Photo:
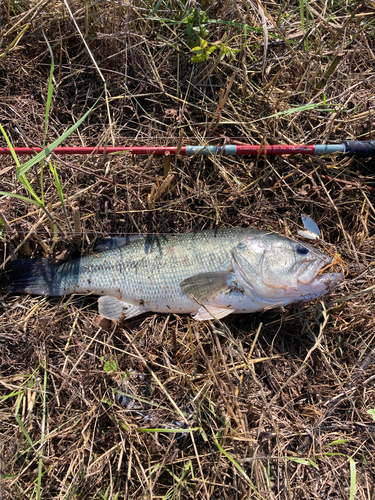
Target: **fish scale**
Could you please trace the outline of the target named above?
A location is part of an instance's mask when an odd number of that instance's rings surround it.
[[[252,312],[301,300],[309,300],[323,293],[340,278],[339,274],[318,276],[319,269],[331,260],[321,252],[308,245],[299,243],[277,234],[255,229],[232,229],[228,228],[181,234],[150,235],[115,238],[97,247],[107,251],[96,251],[91,255],[53,266],[47,259],[21,259],[13,263],[13,282],[7,289],[12,292],[60,296],[73,293],[99,295],[99,314],[110,319],[116,319],[122,314],[129,318],[147,311],[167,313],[196,313],[196,318],[201,320],[223,317],[233,312]]]
[[[81,258],[79,268],[75,261],[62,264],[56,274],[56,279],[53,289],[53,295],[64,295],[72,293],[97,293],[101,295],[114,294],[123,300],[142,303],[153,302],[157,307],[162,300],[170,301],[174,304],[181,303],[181,310],[196,304],[181,291],[180,282],[190,276],[211,271],[224,271],[230,263],[230,251],[236,245],[243,234],[249,234],[249,230],[226,229],[219,231],[206,231],[176,235],[150,235],[117,249]],[[250,230],[252,234],[258,230]],[[164,307],[166,313],[169,307]]]

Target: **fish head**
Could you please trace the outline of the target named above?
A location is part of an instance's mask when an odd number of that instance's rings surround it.
[[[323,294],[343,277],[341,273],[319,274],[320,270],[332,263],[332,258],[328,256],[318,249],[305,243],[301,243],[273,233],[268,233],[264,235],[254,235],[246,236],[232,251],[234,270],[240,284],[249,295],[256,296],[266,301],[281,301],[280,306],[294,301],[309,300]]]

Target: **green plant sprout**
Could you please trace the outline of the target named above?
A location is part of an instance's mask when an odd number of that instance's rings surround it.
[[[186,25],[186,32],[188,36],[188,44],[191,48],[195,47],[199,43],[201,39],[205,40],[209,36],[209,32],[206,27],[207,23],[207,17],[205,12],[200,10],[201,9],[194,8],[191,14],[188,15],[183,21]]]
[[[104,371],[108,374],[110,374],[117,371],[117,365],[116,361],[112,358],[105,360],[105,357],[101,355],[100,360],[105,363],[104,364],[103,367]]]
[[[188,44],[193,54],[190,60],[195,63],[199,63],[208,60],[210,56],[216,49],[220,49],[220,60],[221,60],[228,56],[232,59],[240,52],[240,49],[231,49],[225,42],[225,38],[221,41],[210,43],[207,40],[210,34],[207,28],[208,24],[212,23],[212,20],[208,19],[205,12],[195,8],[183,21],[186,25],[186,32],[188,36]]]

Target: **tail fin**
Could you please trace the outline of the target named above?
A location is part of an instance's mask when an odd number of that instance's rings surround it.
[[[48,259],[18,259],[20,260],[13,261],[11,265],[10,284],[7,288],[8,292],[17,293],[27,293],[37,295],[54,295],[54,279],[57,267],[59,267],[50,263]]]

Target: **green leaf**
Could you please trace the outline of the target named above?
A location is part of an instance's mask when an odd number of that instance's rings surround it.
[[[158,433],[175,434],[193,432],[200,430],[200,427],[188,428],[180,428],[176,429],[172,428],[166,428],[162,427],[164,428],[137,428],[136,430],[137,432]]]
[[[43,203],[35,193],[29,182],[25,176],[21,176],[19,179],[22,184],[24,185],[27,190],[38,203],[38,205],[43,206],[45,205]],[[0,124],[0,130],[4,137],[10,150],[12,156],[18,168],[20,167],[20,163],[9,138],[3,127]]]
[[[206,59],[205,53],[202,49],[200,52],[195,55],[191,57],[191,62],[196,63],[204,62]]]
[[[289,457],[285,457],[289,460],[293,462],[305,465],[310,465],[316,468],[317,469],[319,468],[317,464],[317,463],[312,460],[299,458]]]
[[[151,14],[152,15],[154,15],[157,11],[163,2],[163,0],[159,0],[155,7],[154,8]]]
[[[18,400],[15,411],[15,417],[19,426],[21,429],[25,437],[31,448],[35,449],[35,448],[30,436],[27,431],[21,419],[18,414],[20,410],[21,403],[24,396],[24,392],[22,394]]]
[[[64,209],[64,199],[62,187],[59,179],[56,166],[51,163],[53,162],[49,162],[49,167],[51,172],[52,172],[56,186],[61,204]]]
[[[126,432],[129,431],[129,428],[124,422],[120,421],[121,422],[118,422],[121,428],[122,427]]]
[[[4,396],[0,396],[0,401],[6,401],[6,400],[19,395],[19,394],[23,394],[23,390],[14,390],[14,391]]]
[[[26,177],[27,176],[23,175],[19,177],[19,179],[20,181],[31,195],[40,206],[44,206],[44,202],[36,195],[30,183]]]
[[[208,42],[206,40],[202,39],[200,39],[200,45],[192,48],[191,51],[196,52],[202,51],[204,49],[208,46]]]
[[[201,30],[200,34],[201,36],[206,38],[207,36],[208,38],[209,32],[205,27],[202,27]]]
[[[327,444],[327,446],[334,446],[340,444],[344,444],[348,441],[345,439],[339,439],[334,441],[333,441]]]
[[[100,99],[101,95],[94,104],[79,120],[57,139],[50,145],[45,148],[31,159],[21,166],[17,168],[17,174],[18,178],[25,174],[31,167],[39,162],[45,158],[70,135],[76,130],[92,111]]]
[[[367,413],[371,415],[374,420],[375,420],[375,408],[373,409],[367,410]]]
[[[309,104],[298,106],[294,108],[290,108],[284,111],[278,112],[267,117],[263,118],[263,120],[271,118],[278,116],[287,116],[296,113],[313,109],[317,108],[322,105],[319,103],[313,103]],[[329,112],[333,110],[329,109],[320,109],[320,111],[327,111]]]
[[[216,50],[217,46],[213,45],[206,50],[207,60],[211,54],[212,53]]]
[[[354,500],[355,493],[356,489],[356,465],[354,460],[352,457],[348,457],[350,466],[350,500]]]
[[[108,360],[104,365],[103,370],[108,374],[116,371],[117,369],[117,365],[115,360]]]
[[[42,31],[43,35],[47,44],[50,53],[51,59],[51,64],[49,80],[48,86],[48,90],[46,106],[45,117],[45,125],[44,134],[43,147],[45,147],[45,143],[47,135],[49,116],[50,104],[51,106],[53,91],[54,90],[53,83],[53,76],[55,64],[54,63],[54,57],[52,49],[46,36],[43,30]]]
[[[47,370],[45,367],[44,371],[43,394],[42,400],[43,406],[43,410],[41,430],[41,445],[39,449],[39,465],[38,470],[37,493],[37,500],[40,500],[41,496],[41,484],[43,472],[43,459],[44,455],[43,452],[45,441],[45,433],[47,413],[47,400],[46,396],[47,384]]]
[[[46,36],[42,28],[42,32],[50,53],[51,59],[51,64],[49,80],[48,85],[48,89],[46,106],[45,115],[45,122],[43,142],[43,149],[46,144],[47,135],[49,120],[49,115],[52,98],[54,89],[53,84],[53,75],[55,66],[54,61],[54,57],[52,49]],[[43,181],[44,177],[44,162],[41,161],[40,175],[41,197],[44,205],[44,185]]]
[[[191,51],[195,53],[192,57],[191,60],[193,62],[200,62],[207,61],[212,52],[217,49],[217,45],[212,44],[209,48],[208,46],[208,42],[204,39],[200,39],[200,46],[196,46],[191,49]]]
[[[249,477],[237,461],[227,452],[223,449],[215,438],[213,438],[215,444],[222,454],[226,456],[233,465],[240,473],[243,477],[248,483],[255,492],[258,493],[258,492],[255,486]]]
[[[0,130],[4,137],[10,150],[12,156],[18,168],[20,165],[18,158],[16,154],[9,138],[1,124],[0,126]]]
[[[31,203],[35,205],[40,208],[43,206],[40,201],[40,203],[39,203],[35,200],[13,193],[6,192],[0,191],[0,195],[5,196],[10,196],[21,200],[27,202]]]
[[[203,428],[199,428],[200,430],[201,435],[204,441],[207,442],[208,442],[208,438],[206,433]]]

